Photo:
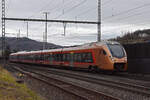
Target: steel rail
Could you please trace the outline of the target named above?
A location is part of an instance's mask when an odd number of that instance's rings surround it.
[[[67,73],[54,70],[52,71],[49,69],[44,70],[46,69],[40,69],[40,71],[49,72],[51,74],[53,74],[66,77],[72,78],[85,81],[88,82],[97,84],[106,86],[119,88],[125,90],[135,93],[145,95],[149,97],[150,97],[150,92],[146,92],[146,91],[150,91],[150,88],[138,85],[126,83],[124,82],[119,82],[108,80],[96,78],[90,77],[85,76],[71,73]],[[23,65],[26,67],[29,67],[27,66]]]
[[[30,72],[22,70],[23,69],[18,68],[13,66],[13,68],[24,74],[25,74],[31,77],[44,82],[45,83],[49,84],[49,85],[53,85],[55,84],[51,84],[48,82],[42,79],[35,76],[33,75],[39,75],[43,77],[55,80],[60,81],[64,83],[66,83],[65,81],[60,80],[50,77],[44,75],[39,73],[30,71]],[[94,93],[94,94],[102,96],[104,99],[105,100],[119,100],[121,99],[108,95],[107,95],[101,92],[92,90],[84,87],[82,87],[78,85],[72,84],[67,82],[67,85],[68,84],[82,89],[86,91],[89,91]],[[84,99],[85,100],[90,100],[88,98],[82,95],[80,95],[72,92],[70,93],[76,95],[74,96],[79,96],[79,97]],[[57,87],[69,93],[71,92],[67,90],[66,90],[63,88],[59,86],[55,85],[55,87]]]

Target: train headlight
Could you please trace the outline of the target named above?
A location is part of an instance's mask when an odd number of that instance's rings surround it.
[[[110,56],[110,58],[114,63],[114,57]]]
[[[127,57],[125,57],[125,61],[127,61]]]

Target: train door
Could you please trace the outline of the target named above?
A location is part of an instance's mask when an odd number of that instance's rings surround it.
[[[102,49],[101,51],[100,49],[100,65],[102,69],[106,69],[105,68],[107,65],[107,55],[106,51]]]
[[[52,52],[49,56],[50,65],[51,64],[53,64],[53,57]]]
[[[73,67],[74,66],[74,62],[73,59],[74,53],[72,51],[70,54],[70,66]]]

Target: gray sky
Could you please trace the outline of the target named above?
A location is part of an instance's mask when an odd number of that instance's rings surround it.
[[[43,12],[49,12],[48,19],[59,19],[74,20],[78,20],[97,21],[97,0],[6,0],[6,17],[30,18],[45,18]],[[150,14],[150,0],[102,0],[102,39],[107,39],[125,34],[125,32],[132,31],[139,29],[145,29],[149,28],[150,20],[149,18]],[[54,43],[60,45],[73,45],[96,41],[97,39],[97,26],[95,25],[72,24],[67,24],[66,35],[66,37],[62,36],[63,32],[63,24],[57,23],[48,23],[48,42]],[[45,23],[33,22],[29,22],[29,38],[41,41],[43,40],[43,35],[45,26]],[[24,22],[6,21],[6,33],[17,33],[20,28],[21,32],[21,37],[25,37],[26,35],[26,23]],[[7,36],[16,36],[16,34],[7,34]]]

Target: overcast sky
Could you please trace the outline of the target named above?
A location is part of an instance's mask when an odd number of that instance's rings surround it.
[[[49,12],[48,19],[56,19],[75,20],[96,21],[97,21],[97,1],[99,0],[6,0],[6,17],[28,18],[45,18],[43,12]],[[122,35],[129,31],[134,31],[140,29],[148,29],[150,25],[150,12],[150,0],[102,0],[102,38],[103,40],[111,38]],[[58,45],[72,45],[81,44],[89,42],[97,41],[97,27],[96,25],[74,24],[67,24],[66,32],[66,36],[65,37],[61,34],[63,34],[63,24],[59,23],[48,23],[48,42],[54,43]],[[45,31],[45,23],[33,22],[29,22],[29,38],[40,41],[44,40],[43,39],[43,34]],[[6,33],[15,33],[13,34],[7,34],[7,36],[11,36],[15,37],[18,32],[19,28],[21,31],[21,37],[25,37],[26,35],[26,22],[6,21]]]

